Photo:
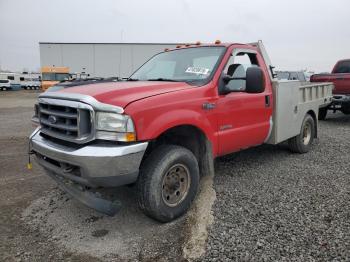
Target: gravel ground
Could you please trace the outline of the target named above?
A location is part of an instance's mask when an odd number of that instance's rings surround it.
[[[303,261],[350,261],[350,211],[349,207],[350,193],[350,118],[340,114],[331,115],[327,121],[320,122],[319,137],[310,153],[303,155],[291,154],[285,145],[275,146],[266,145],[237,153],[216,160],[216,177],[202,180],[201,192],[188,215],[164,226],[148,218],[137,209],[134,188],[121,188],[119,193],[124,200],[125,208],[114,218],[104,216],[80,204],[60,191],[35,162],[33,171],[26,170],[28,136],[33,128],[30,122],[34,102],[38,93],[34,91],[0,92],[0,180],[0,261],[167,261],[191,260],[201,256],[197,261],[234,260],[239,261],[274,260]]]
[[[262,146],[218,159],[216,163],[216,175],[214,181],[214,187],[217,197],[213,210],[215,222],[210,230],[204,261],[250,261],[254,260],[265,261],[285,260],[290,261],[350,261],[350,255],[350,139],[350,118],[340,114],[330,115],[327,121],[320,122],[319,133],[319,140],[308,154],[301,155],[290,153],[285,145],[277,146]]]

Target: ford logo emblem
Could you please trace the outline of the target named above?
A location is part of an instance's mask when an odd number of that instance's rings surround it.
[[[54,116],[50,115],[48,118],[49,123],[54,124],[57,122],[57,118]]]

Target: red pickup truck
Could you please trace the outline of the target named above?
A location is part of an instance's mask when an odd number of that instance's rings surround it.
[[[337,62],[333,69],[331,74],[316,74],[311,76],[310,81],[313,82],[333,82],[335,86],[333,93],[334,94],[332,103],[329,106],[321,108],[319,114],[319,119],[324,120],[326,117],[328,110],[336,111],[338,110],[347,115],[350,115],[350,59],[345,60],[341,60]]]
[[[109,215],[115,214],[120,208],[120,202],[108,200],[95,192],[102,188],[137,183],[139,207],[149,216],[163,222],[171,221],[185,213],[196,195],[200,177],[214,173],[213,161],[216,157],[266,143],[273,144],[288,141],[291,151],[301,153],[308,152],[317,133],[317,120],[319,107],[330,104],[333,85],[328,83],[314,84],[295,81],[277,81],[267,54],[261,42],[250,44],[200,44],[181,46],[172,50],[167,50],[154,56],[125,81],[93,83],[43,93],[39,97],[33,121],[39,125],[30,138],[30,150],[47,173],[64,190],[85,204]]]

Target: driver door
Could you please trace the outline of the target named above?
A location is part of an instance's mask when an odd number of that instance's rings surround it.
[[[270,120],[272,116],[272,96],[271,87],[266,88],[267,81],[265,79],[265,91],[262,93],[249,93],[245,92],[245,87],[246,81],[241,78],[246,78],[246,71],[249,67],[265,65],[260,55],[253,50],[242,50],[234,49],[233,53],[226,66],[224,72],[232,77],[241,79],[228,81],[227,85],[232,92],[225,95],[220,95],[217,104],[218,111],[219,143],[219,149],[220,155],[223,155],[234,152],[263,143],[269,134],[270,128]],[[266,71],[263,70],[266,77]]]

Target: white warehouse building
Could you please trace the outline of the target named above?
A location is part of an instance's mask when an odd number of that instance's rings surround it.
[[[46,66],[69,67],[70,73],[83,73],[90,74],[91,77],[128,77],[139,67],[146,61],[154,55],[165,50],[165,48],[174,48],[178,44],[170,43],[62,43],[40,42],[40,59],[41,67]]]

